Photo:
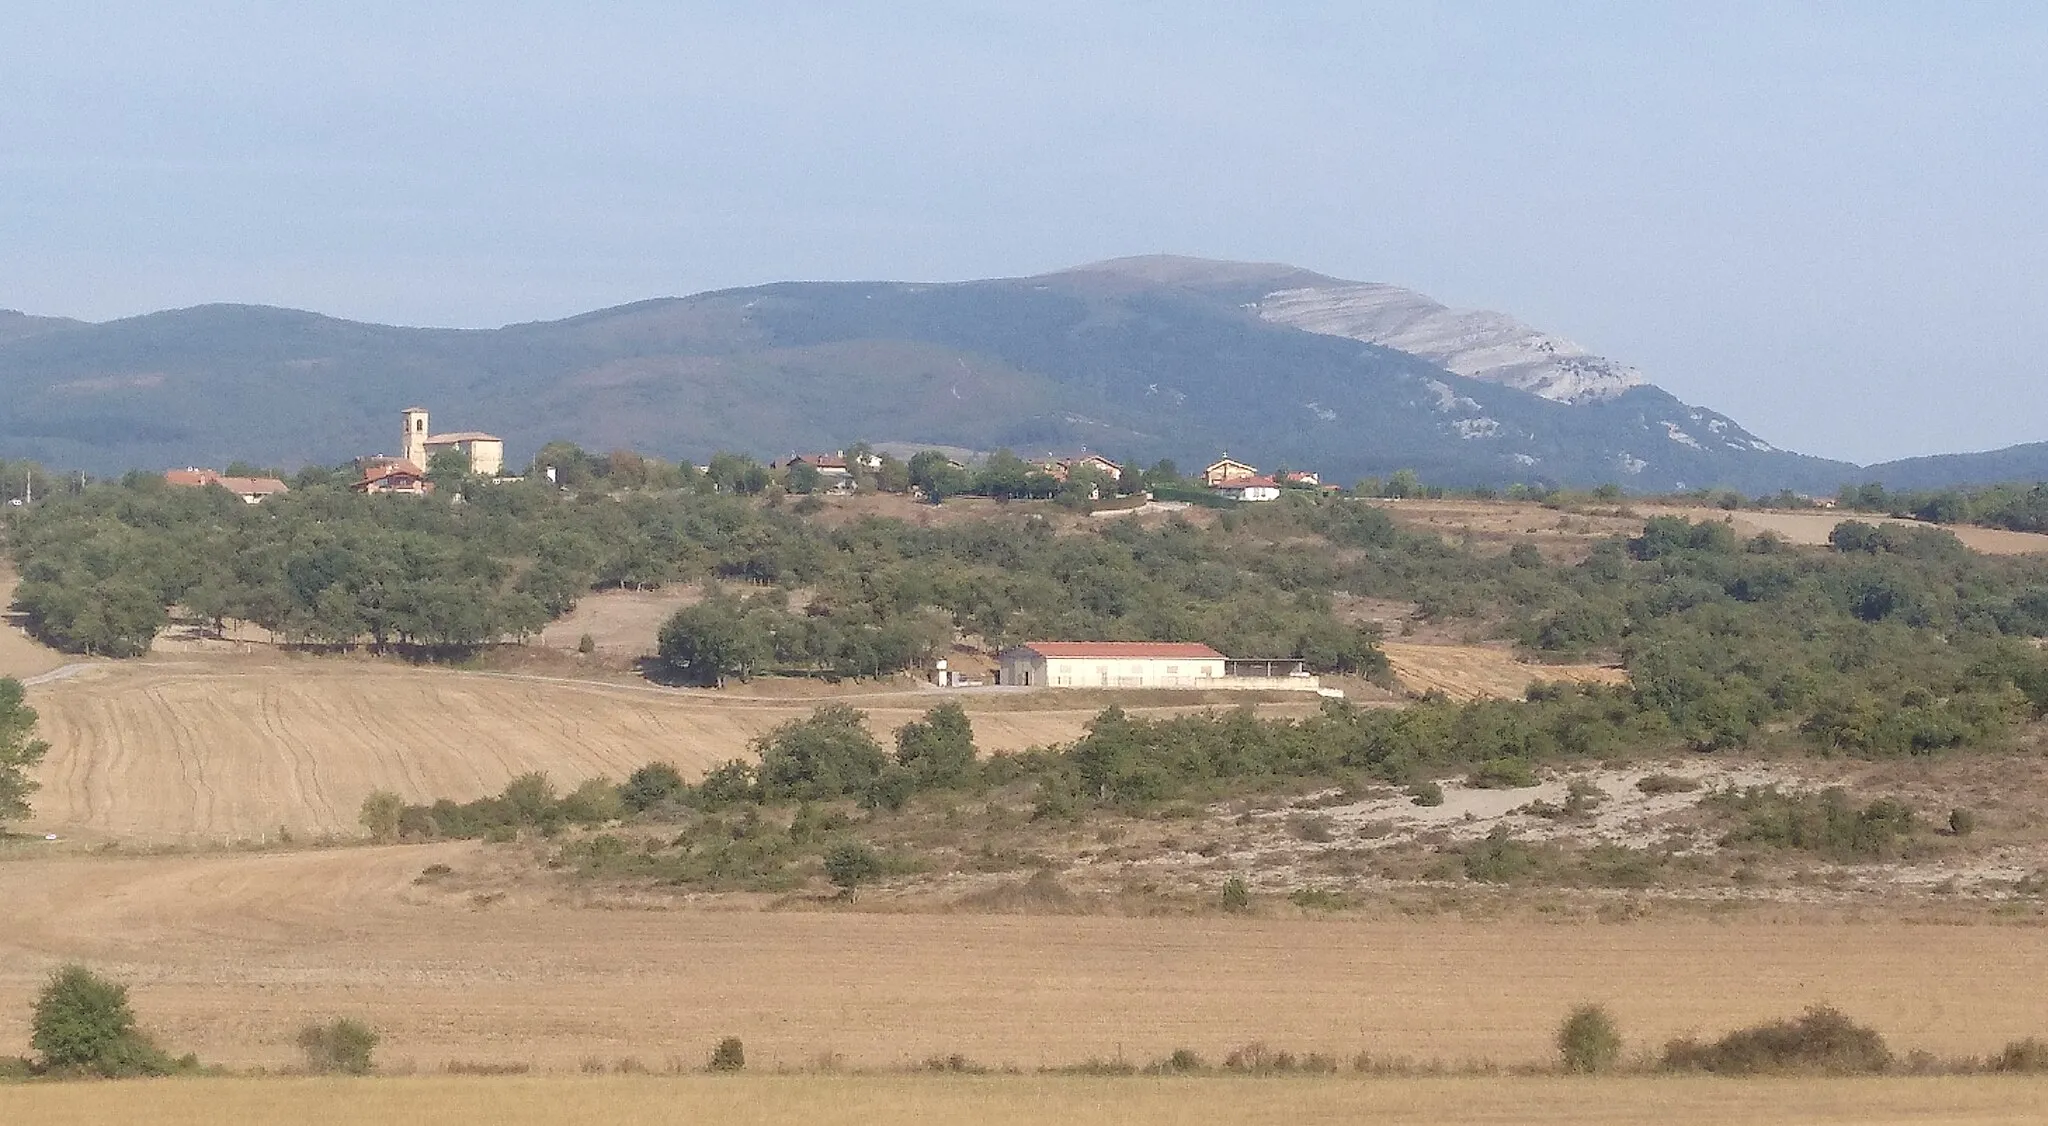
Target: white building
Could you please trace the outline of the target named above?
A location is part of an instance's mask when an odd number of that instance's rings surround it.
[[[1278,498],[1281,490],[1280,484],[1271,477],[1234,478],[1214,487],[1214,492],[1221,496],[1238,501],[1251,502],[1270,501]]]
[[[484,476],[497,476],[502,472],[504,465],[503,441],[496,436],[476,431],[454,432],[436,435],[431,433],[428,410],[421,407],[411,407],[402,412],[403,424],[402,458],[420,468],[428,468],[433,454],[447,450],[460,450],[468,459],[471,473]]]
[[[1195,643],[1108,642],[1034,642],[1007,649],[999,655],[999,684],[1018,686],[1120,688],[1194,687],[1225,676],[1226,657],[1208,646]]]
[[[1033,642],[1009,648],[998,655],[998,683],[1007,686],[1060,688],[1303,691],[1341,698],[1341,690],[1324,689],[1299,659],[1230,659],[1207,645],[1193,643],[1118,642]]]

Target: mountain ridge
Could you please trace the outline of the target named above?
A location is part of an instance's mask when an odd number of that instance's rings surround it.
[[[1646,381],[1587,395],[1538,395],[1501,374],[1493,381],[1462,374],[1436,359],[1342,333],[1308,331],[1260,306],[1279,291],[1339,291],[1360,285],[1290,265],[1144,256],[1029,277],[953,282],[782,282],[643,301],[487,330],[388,326],[269,306],[203,305],[94,324],[41,317],[11,337],[0,318],[0,391],[16,409],[0,413],[0,452],[95,470],[247,460],[287,466],[393,450],[397,410],[418,399],[437,409],[438,421],[502,434],[515,466],[545,441],[561,437],[601,450],[623,445],[674,458],[727,449],[768,457],[866,439],[1033,452],[1089,447],[1126,460],[1196,462],[1226,448],[1262,462],[1316,468],[1342,481],[1409,467],[1442,484],[1617,483],[1642,491],[1726,485],[1749,491],[1827,491],[1864,473],[1857,467],[1775,449],[1720,413],[1683,403]]]

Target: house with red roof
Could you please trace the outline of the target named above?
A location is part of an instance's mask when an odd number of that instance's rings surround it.
[[[195,487],[220,486],[249,504],[256,504],[271,496],[287,493],[290,488],[282,481],[273,477],[255,477],[229,476],[210,469],[188,467],[165,471],[164,478],[168,484],[183,487]]]

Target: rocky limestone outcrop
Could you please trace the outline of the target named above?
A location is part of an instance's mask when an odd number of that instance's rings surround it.
[[[1574,342],[1541,331],[1498,312],[1451,309],[1423,295],[1396,286],[1364,283],[1277,290],[1255,303],[1257,311],[1266,320],[1322,334],[1355,339],[1423,357],[1457,374],[1526,391],[1560,403],[1578,403],[1606,400],[1649,382],[1638,368],[1592,354]]]

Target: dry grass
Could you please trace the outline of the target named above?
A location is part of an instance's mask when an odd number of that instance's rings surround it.
[[[2048,552],[2048,535],[1957,525],[1930,525],[1915,521],[1893,519],[1872,514],[1838,510],[1790,512],[1727,511],[1716,508],[1644,506],[1640,510],[1643,516],[1670,515],[1698,521],[1729,521],[1740,533],[1751,536],[1769,531],[1794,544],[1811,545],[1826,544],[1834,528],[1843,521],[1857,520],[1869,523],[1905,525],[1915,527],[1944,527],[1970,548],[1991,555],[2033,554]]]
[[[133,858],[53,857],[0,864],[0,1056],[26,1051],[28,1004],[47,973],[63,960],[82,960],[133,984],[139,1017],[169,1045],[230,1066],[282,1066],[296,1059],[291,1036],[307,1019],[358,1016],[384,1032],[382,1059],[434,1068],[454,1058],[573,1071],[584,1057],[698,1060],[720,1036],[743,1036],[752,1067],[794,1067],[830,1052],[854,1066],[887,1067],[955,1051],[984,1064],[1036,1068],[1098,1057],[1148,1060],[1188,1046],[1212,1061],[1252,1038],[1301,1052],[1518,1063],[1548,1059],[1556,1023],[1576,1003],[1608,1004],[1633,1048],[1749,1024],[1827,1001],[1885,1033],[1896,1049],[1976,1056],[2045,1029],[2048,933],[2037,926],[1777,923],[1761,912],[1607,925],[1529,919],[1032,916],[733,909],[731,901],[663,910],[584,909],[498,873],[517,858],[480,845],[459,843],[306,852]],[[454,869],[448,881],[414,882],[433,863]]]
[[[1381,645],[1401,686],[1413,692],[1439,691],[1453,699],[1520,698],[1532,682],[1547,681],[1618,684],[1627,680],[1621,669],[1594,665],[1552,665],[1521,662],[1503,645],[1457,645],[1383,641]]]
[[[391,789],[410,801],[465,800],[497,791],[520,772],[546,771],[565,788],[594,775],[619,778],[651,760],[671,761],[689,776],[748,752],[748,741],[777,724],[806,715],[822,699],[769,697],[578,680],[474,674],[366,660],[214,655],[99,664],[76,678],[34,689],[31,697],[52,750],[38,775],[43,784],[29,829],[95,839],[188,842],[256,839],[285,828],[296,834],[354,833],[361,801],[372,789]],[[945,699],[957,699],[971,711],[978,744],[988,753],[1072,740],[1107,701],[1092,694],[950,695],[899,690],[833,695],[868,711],[871,725],[886,744],[893,730]],[[1174,700],[1132,710],[1151,715],[1195,710],[1193,701]]]
[[[2048,1082],[2037,1080],[1943,1079],[1770,1081],[1495,1079],[1402,1080],[1114,1079],[1031,1076],[975,1078],[780,1077],[712,1078],[418,1078],[375,1080],[195,1080],[0,1088],[0,1103],[12,1120],[54,1126],[147,1121],[163,1126],[262,1123],[342,1124],[487,1123],[499,1126],[704,1122],[733,1126],[802,1122],[813,1126],[964,1123],[1004,1126],[1044,1123],[1150,1126],[1204,1122],[1298,1126],[1323,1123],[1574,1123],[1753,1124],[1787,1122],[1861,1124],[2020,1124],[2048,1118]]]

